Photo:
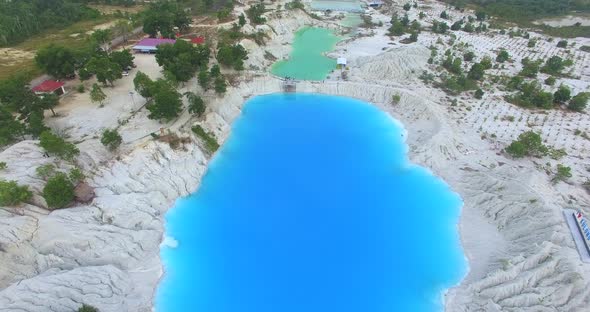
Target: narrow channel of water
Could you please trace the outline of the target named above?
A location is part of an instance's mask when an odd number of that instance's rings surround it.
[[[348,98],[311,94],[274,94],[256,97],[247,102],[241,116],[234,124],[231,135],[212,161],[198,191],[190,196],[179,200],[166,216],[166,235],[179,242],[175,248],[163,247],[161,253],[166,272],[157,292],[156,305],[158,312],[204,311],[225,312],[342,312],[443,311],[442,292],[460,281],[467,269],[458,234],[457,224],[462,200],[441,180],[425,169],[409,163],[403,128],[386,114],[369,104]]]

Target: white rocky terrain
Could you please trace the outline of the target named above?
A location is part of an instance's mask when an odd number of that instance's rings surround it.
[[[436,70],[436,66],[427,64],[430,53],[428,47],[442,37],[441,52],[448,47],[449,36],[422,32],[417,43],[402,44],[386,35],[390,16],[371,10],[373,21],[383,21],[385,26],[361,31],[362,35],[339,43],[332,55],[348,57],[350,67],[348,81],[341,80],[338,71],[324,82],[299,82],[297,92],[317,92],[353,97],[373,103],[403,123],[408,132],[409,158],[445,180],[465,200],[459,228],[465,253],[471,270],[461,283],[447,292],[445,298],[446,311],[588,311],[590,302],[590,265],[581,262],[562,212],[562,208],[578,208],[590,213],[590,196],[582,187],[590,166],[590,141],[573,133],[577,129],[590,130],[589,115],[556,110],[543,112],[519,108],[504,101],[500,90],[488,92],[480,101],[467,94],[455,97],[422,82],[418,77],[424,69]],[[0,152],[0,160],[7,162],[7,169],[0,171],[1,178],[29,185],[36,195],[30,204],[0,209],[0,311],[73,311],[84,303],[94,305],[102,311],[152,311],[154,293],[163,270],[159,257],[159,247],[164,239],[164,215],[177,198],[195,191],[210,159],[187,128],[195,121],[186,113],[165,125],[148,119],[143,105],[145,100],[128,92],[133,89],[133,72],[108,90],[108,102],[103,109],[89,102],[88,94],[69,94],[58,108],[59,117],[49,118],[51,127],[70,136],[82,152],[77,164],[89,172],[89,181],[98,195],[91,203],[49,212],[39,194],[44,182],[34,173],[37,166],[53,162],[66,171],[67,166],[52,158],[45,157],[35,141],[22,141]],[[196,121],[222,141],[227,138],[245,100],[255,95],[281,91],[281,82],[266,71],[271,62],[263,57],[265,49],[280,59],[288,55],[294,31],[305,24],[336,28],[335,22],[323,23],[297,10],[272,13],[267,26],[260,27],[269,33],[270,40],[264,48],[248,40],[241,41],[251,54],[247,64],[250,68],[222,98],[207,93],[208,109],[205,118]],[[519,70],[520,58],[528,55],[526,40],[496,33],[467,33],[459,31],[455,40],[471,44],[479,58],[502,47],[510,52],[514,63],[501,70],[514,73]],[[512,159],[501,152],[506,145],[527,129],[539,131],[546,143],[565,150],[569,154],[558,161],[551,159]],[[561,81],[577,92],[587,90],[590,83],[590,59],[587,53],[575,51],[574,74],[579,78]],[[119,124],[124,143],[118,153],[109,153],[99,142],[97,132]],[[148,135],[164,127],[192,139],[176,150]],[[152,55],[135,55],[138,68],[155,78],[161,75]],[[573,176],[568,182],[552,183],[550,173],[558,162],[572,167]],[[428,16],[425,25],[445,9],[439,2],[418,1]],[[566,53],[548,43],[536,49],[543,55]],[[196,82],[191,80],[182,91],[198,89]],[[576,38],[577,45],[588,44],[588,39]],[[401,95],[399,103],[392,104],[392,96]],[[400,1],[392,7],[399,9],[405,2]],[[503,116],[514,116],[512,122]]]

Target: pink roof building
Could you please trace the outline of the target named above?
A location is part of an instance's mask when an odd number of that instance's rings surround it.
[[[156,50],[158,45],[163,44],[173,44],[177,41],[175,39],[171,39],[149,38],[144,38],[136,44],[133,48],[134,51],[148,53],[157,51]]]

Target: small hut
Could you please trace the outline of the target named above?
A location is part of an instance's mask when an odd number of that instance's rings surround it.
[[[32,88],[32,91],[37,95],[55,94],[59,96],[65,93],[64,85],[66,85],[62,82],[61,82],[53,80],[45,80],[40,84]]]
[[[283,80],[282,86],[283,84],[283,91],[286,92],[296,92],[296,82],[293,78],[287,77]]]

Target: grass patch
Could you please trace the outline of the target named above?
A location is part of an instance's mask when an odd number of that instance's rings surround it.
[[[219,146],[219,145],[215,138],[210,134],[205,131],[200,125],[196,125],[191,128],[191,129],[199,139],[200,139],[204,142],[205,146],[206,149],[211,153],[213,153],[218,150]]]

